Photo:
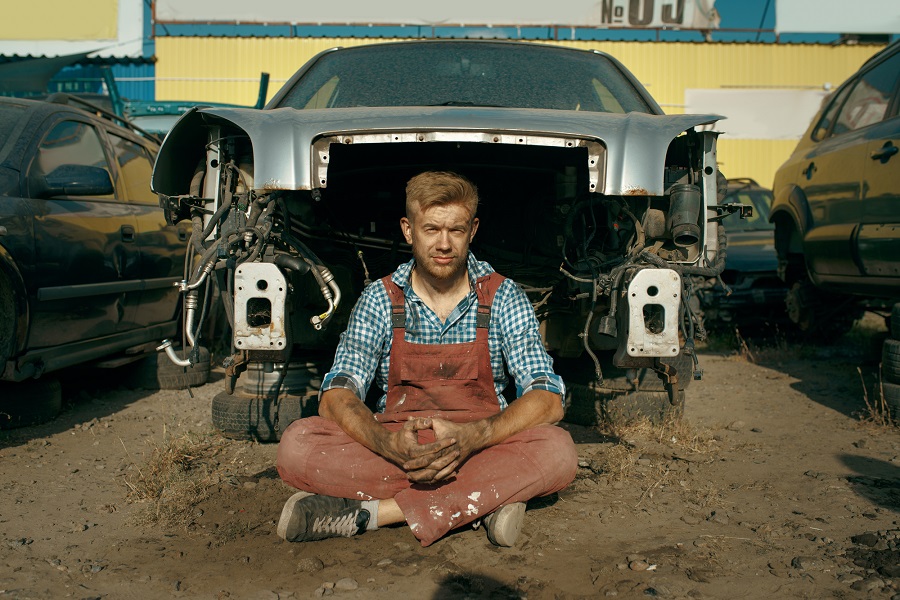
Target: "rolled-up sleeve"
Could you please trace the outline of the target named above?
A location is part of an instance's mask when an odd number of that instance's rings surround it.
[[[325,375],[319,393],[335,388],[345,388],[351,390],[358,398],[365,398],[384,352],[388,329],[390,306],[382,281],[377,281],[367,287],[352,310],[347,328],[341,335],[331,370]]]
[[[499,308],[498,317],[502,347],[508,368],[516,383],[518,397],[534,389],[546,390],[560,395],[562,403],[565,397],[565,386],[562,378],[553,371],[552,360],[544,347],[534,310],[525,293],[512,280],[508,280],[499,288],[494,304]]]

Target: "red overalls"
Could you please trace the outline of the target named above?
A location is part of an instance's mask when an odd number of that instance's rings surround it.
[[[569,433],[550,424],[529,429],[471,455],[459,469],[456,478],[433,485],[411,484],[402,468],[365,448],[346,434],[336,423],[317,416],[296,421],[286,429],[278,449],[277,465],[280,476],[288,485],[318,494],[359,499],[395,499],[415,536],[426,547],[451,530],[476,520],[507,504],[553,493],[570,484],[577,468],[577,453]],[[405,299],[402,289],[387,277],[382,280],[391,300],[393,336],[385,413],[375,414],[375,418],[393,432],[400,429],[409,416],[438,417],[455,422],[469,422],[499,413],[499,405],[494,388],[488,343],[488,328],[493,297],[504,277],[492,274],[477,280],[478,311],[476,340],[460,344],[413,344],[405,341]],[[432,430],[420,431],[420,444],[435,440]]]

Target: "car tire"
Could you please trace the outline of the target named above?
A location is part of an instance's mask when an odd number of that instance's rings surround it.
[[[883,400],[890,414],[891,418],[895,424],[900,424],[900,384],[897,384],[884,381],[881,384],[883,396]]]
[[[889,326],[891,337],[896,340],[900,340],[900,303],[893,304],[889,322]]]
[[[672,420],[680,419],[683,415],[686,393],[683,389],[676,392],[674,405],[670,400],[669,395],[666,391],[633,391],[629,392],[610,390],[582,384],[572,384],[567,387],[567,408],[565,420],[571,423],[588,426],[604,424],[622,424],[644,418],[654,424],[659,424]]]
[[[133,383],[133,387],[151,390],[179,390],[202,385],[208,382],[211,366],[210,351],[202,345],[199,349],[199,361],[188,367],[181,367],[173,363],[164,353],[160,352],[151,355],[138,362],[137,371]],[[180,359],[185,357],[185,353],[181,350],[175,350]]]
[[[891,383],[900,384],[900,340],[892,339],[885,339],[882,349],[882,375],[885,380]]]
[[[282,433],[294,420],[317,414],[317,396],[299,396],[287,395],[281,396],[277,402],[274,397],[243,394],[239,392],[232,394],[222,391],[212,399],[212,425],[226,437],[232,439],[265,442],[279,441]]]
[[[61,410],[62,402],[61,386],[58,380],[51,378],[37,379],[14,383],[0,381],[0,430],[10,429],[35,425],[55,419]]]
[[[16,329],[17,317],[12,287],[9,284],[7,279],[0,275],[0,371],[4,367],[7,360],[13,353],[15,333]]]
[[[850,296],[824,292],[815,287],[807,278],[794,283],[788,291],[786,298],[786,311],[790,319],[797,327],[801,336],[811,342],[832,342],[850,331],[857,320],[863,316],[864,311],[856,299]]]

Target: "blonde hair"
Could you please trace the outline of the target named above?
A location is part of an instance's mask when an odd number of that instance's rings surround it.
[[[436,171],[428,171],[415,176],[408,181],[406,188],[406,213],[409,218],[417,207],[422,212],[434,206],[452,204],[460,204],[465,207],[471,218],[475,216],[479,199],[476,186],[469,180],[463,176],[452,172]]]

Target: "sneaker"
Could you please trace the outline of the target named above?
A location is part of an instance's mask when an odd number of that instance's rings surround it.
[[[277,527],[277,535],[286,541],[295,542],[313,541],[334,537],[350,537],[361,534],[366,530],[370,516],[369,511],[361,508],[363,501],[318,495],[307,492],[298,492],[289,498],[282,511]]]
[[[520,533],[526,507],[525,502],[517,502],[502,506],[484,518],[484,525],[489,539],[493,544],[503,547],[510,547],[514,545]]]

